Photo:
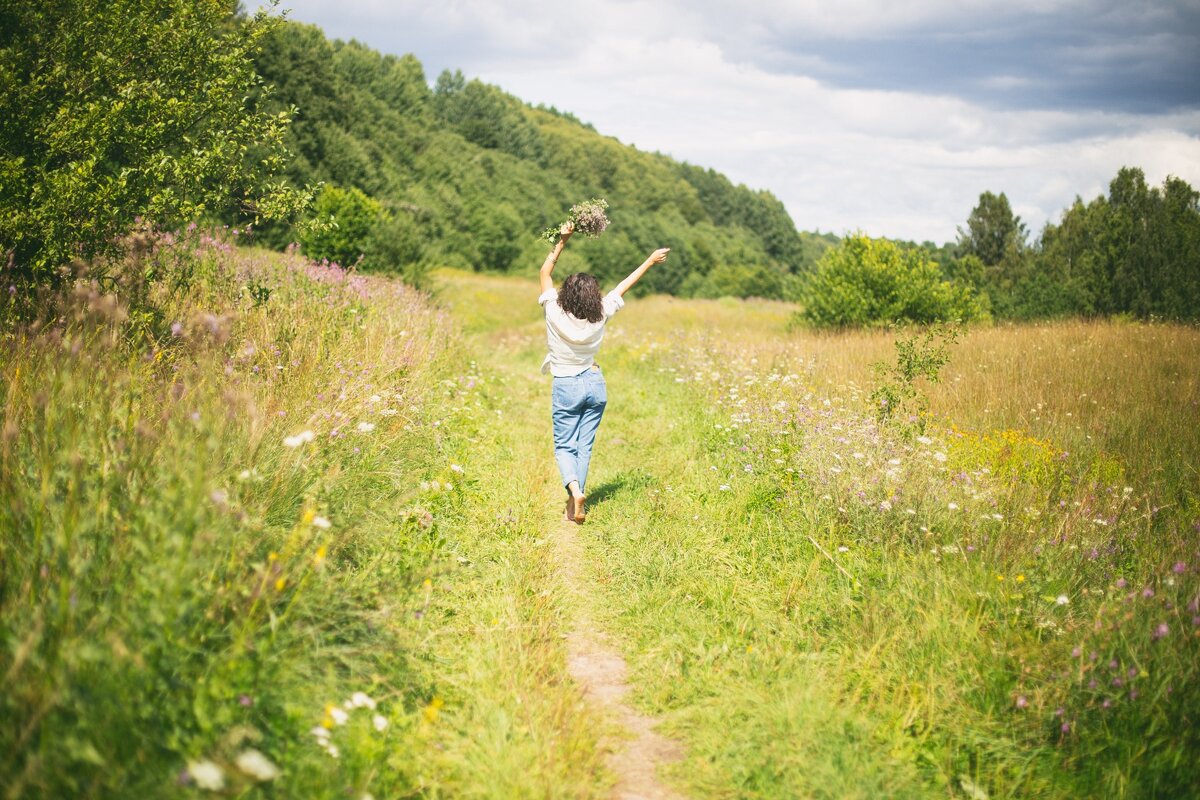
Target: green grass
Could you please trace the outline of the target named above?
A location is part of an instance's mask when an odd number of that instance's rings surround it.
[[[866,406],[872,361],[891,357],[891,339],[881,332],[813,335],[786,329],[792,306],[769,302],[633,299],[609,329],[602,358],[611,397],[589,481],[585,592],[566,585],[546,536],[561,510],[550,440],[548,383],[537,374],[545,341],[533,281],[441,270],[433,301],[382,279],[358,279],[293,258],[205,243],[156,250],[176,279],[129,306],[127,290],[80,285],[47,302],[36,323],[5,316],[0,367],[0,672],[3,676],[0,793],[8,797],[198,797],[201,760],[221,768],[228,796],[604,797],[612,782],[603,765],[606,725],[567,676],[564,640],[577,601],[618,641],[630,664],[635,701],[684,744],[687,755],[665,777],[700,797],[1155,797],[1193,794],[1198,694],[1196,406],[1200,335],[1193,328],[1084,323],[971,330],[929,396],[934,414],[924,441],[876,426]],[[248,747],[262,752],[281,774],[257,784],[234,763]],[[334,711],[357,691],[369,695],[376,709]],[[312,730],[325,724],[339,755],[333,759]]]
[[[1193,471],[1200,449],[1188,423],[1198,384],[1184,366],[1200,358],[1200,337],[1190,328],[1075,323],[972,331],[955,351],[941,385],[929,388],[935,416],[927,441],[906,440],[875,425],[866,406],[871,361],[889,357],[890,339],[877,333],[816,335],[786,331],[787,305],[651,299],[632,301],[611,326],[603,355],[611,402],[599,437],[586,539],[604,623],[623,640],[640,703],[686,743],[690,757],[671,774],[696,796],[1159,796],[1189,793],[1195,754],[1197,565]],[[532,283],[443,273],[449,297],[471,297],[455,311],[470,318],[531,303]],[[522,343],[530,369],[540,358],[540,326],[520,311],[519,328],[491,333],[492,340]],[[1106,365],[1115,358],[1131,365],[1126,383]],[[1147,379],[1167,375],[1169,394]]]

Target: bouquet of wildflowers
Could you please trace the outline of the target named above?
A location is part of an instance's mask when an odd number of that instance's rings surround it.
[[[568,222],[573,223],[574,231],[594,238],[599,236],[610,223],[605,212],[608,207],[606,200],[595,198],[588,201],[572,206],[568,215]],[[554,243],[560,235],[561,225],[548,228],[543,232],[542,236],[548,243]]]

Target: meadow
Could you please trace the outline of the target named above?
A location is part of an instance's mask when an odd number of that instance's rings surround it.
[[[582,536],[588,593],[572,593],[547,541],[562,511],[549,444],[548,386],[536,375],[544,343],[533,280],[437,270],[432,297],[328,264],[231,245],[232,235],[149,237],[100,284],[79,280],[38,300],[45,312],[19,324],[6,312],[0,356],[0,621],[4,727],[0,734],[0,793],[7,797],[605,797],[614,778],[602,761],[614,731],[569,679],[564,642],[574,604],[585,603],[627,658],[636,705],[660,717],[687,754],[663,778],[696,797],[1186,797],[1195,783],[1200,554],[1197,550],[1200,330],[1107,321],[987,327],[967,331],[932,386],[923,432],[879,424],[870,402],[874,362],[894,360],[893,333],[811,333],[791,326],[795,307],[776,301],[634,299],[613,323],[602,355],[611,398],[590,480],[591,509]]]

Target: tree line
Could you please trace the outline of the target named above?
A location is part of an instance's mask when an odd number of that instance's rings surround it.
[[[639,290],[705,297],[754,296],[801,301],[809,325],[841,326],[941,319],[1019,319],[1126,314],[1141,318],[1196,319],[1200,314],[1200,207],[1197,192],[1179,177],[1151,187],[1137,167],[1122,168],[1103,197],[1076,202],[1034,240],[1003,194],[983,193],[954,241],[940,246],[799,231],[776,196],[733,183],[721,173],[625,145],[558,109],[531,106],[493,86],[446,70],[431,84],[416,57],[385,55],[355,42],[330,41],[317,27],[284,21],[268,11],[247,15],[234,0],[62,0],[56,3],[0,5],[0,249],[13,282],[54,280],[64,265],[112,254],[124,233],[147,221],[166,229],[195,220],[255,229],[258,242],[281,249],[296,240],[313,258],[395,273],[418,285],[431,264],[504,271],[532,271],[545,254],[538,232],[561,221],[568,206],[590,196],[607,198],[613,223],[603,236],[567,251],[564,268],[591,271],[606,283],[623,275],[653,248],[669,243],[673,258],[639,284]]]

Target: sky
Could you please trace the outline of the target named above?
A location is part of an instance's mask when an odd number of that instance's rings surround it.
[[[525,101],[563,109],[627,144],[723,172],[736,183],[770,191],[785,204],[798,229],[939,242],[953,241],[982,191],[1003,192],[1035,235],[1079,195],[1086,201],[1104,193],[1120,166],[1140,166],[1153,186],[1174,174],[1200,189],[1200,0],[1122,2],[1111,0],[738,0],[597,0],[573,4],[501,0],[282,0],[290,19],[317,24],[333,38],[355,39],[383,52],[418,56],[431,83],[447,68],[501,87]]]

